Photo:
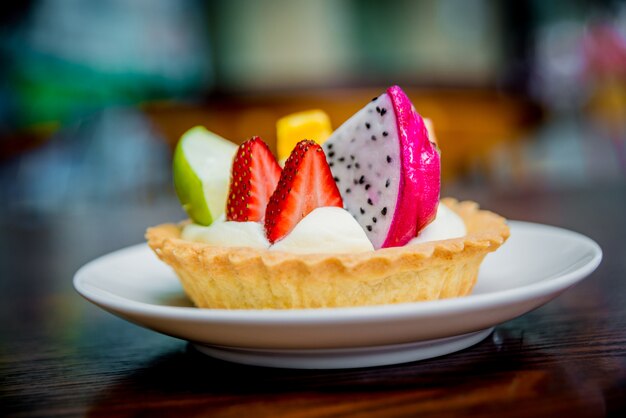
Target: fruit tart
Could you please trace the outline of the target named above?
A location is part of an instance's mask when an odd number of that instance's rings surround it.
[[[488,253],[496,250],[510,235],[505,219],[491,212],[479,209],[477,204],[440,198],[440,152],[425,122],[399,87],[393,86],[370,102],[333,132],[327,117],[321,117],[319,110],[292,115],[278,121],[278,144],[280,165],[266,144],[259,137],[253,137],[238,147],[203,128],[194,128],[181,137],[174,156],[174,180],[177,193],[191,221],[148,228],[146,235],[148,243],[160,259],[172,267],[190,299],[200,308],[253,309],[325,308],[414,302],[464,296],[470,293],[476,282],[481,262]]]

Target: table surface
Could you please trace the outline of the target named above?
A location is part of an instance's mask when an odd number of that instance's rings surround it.
[[[579,416],[616,415],[626,408],[626,245],[623,237],[626,230],[626,185],[618,184],[557,191],[532,191],[498,194],[486,190],[458,188],[447,192],[461,198],[471,198],[509,218],[551,224],[575,230],[594,238],[604,250],[604,259],[597,271],[577,286],[541,308],[498,326],[490,338],[464,351],[429,360],[385,367],[327,371],[287,370],[245,366],[219,361],[193,351],[186,342],[162,335],[121,320],[82,299],[71,287],[72,274],[84,263],[103,254],[141,241],[146,226],[183,217],[173,195],[146,203],[99,205],[50,212],[6,211],[0,218],[0,325],[0,401],[5,416],[162,416],[203,415],[223,417],[251,416],[294,417],[340,416],[456,416],[460,415],[555,416],[558,412]]]

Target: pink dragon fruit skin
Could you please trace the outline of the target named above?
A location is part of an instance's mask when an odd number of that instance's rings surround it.
[[[346,208],[359,222],[376,249],[405,245],[424,227],[434,219],[439,201],[440,183],[440,157],[435,145],[430,142],[424,122],[400,87],[393,86],[358,112],[334,132],[324,145],[328,161],[344,201]]]
[[[440,156],[436,146],[430,141],[428,131],[422,117],[418,113],[407,96],[399,86],[393,86],[386,90],[392,101],[396,116],[403,168],[400,180],[402,192],[398,194],[395,213],[407,215],[396,216],[390,228],[390,232],[382,248],[387,247],[402,246],[413,238],[435,218],[440,196],[441,178]],[[412,218],[412,213],[416,213],[415,228],[411,228]],[[406,196],[413,196],[413,199],[407,199]]]

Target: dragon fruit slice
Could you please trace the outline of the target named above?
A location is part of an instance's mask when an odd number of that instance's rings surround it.
[[[435,218],[440,192],[440,158],[437,148],[429,139],[428,132],[423,120],[400,87],[394,85],[350,118],[333,133],[323,146],[330,167],[347,209],[361,225],[375,248],[403,246]]]

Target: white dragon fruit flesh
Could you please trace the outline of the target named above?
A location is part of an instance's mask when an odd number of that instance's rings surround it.
[[[436,145],[429,140],[428,132],[423,120],[400,87],[393,86],[380,96],[374,99],[337,129],[323,145],[327,159],[347,210],[355,217],[376,249],[381,248],[403,246],[435,218],[440,192],[440,157]]]

